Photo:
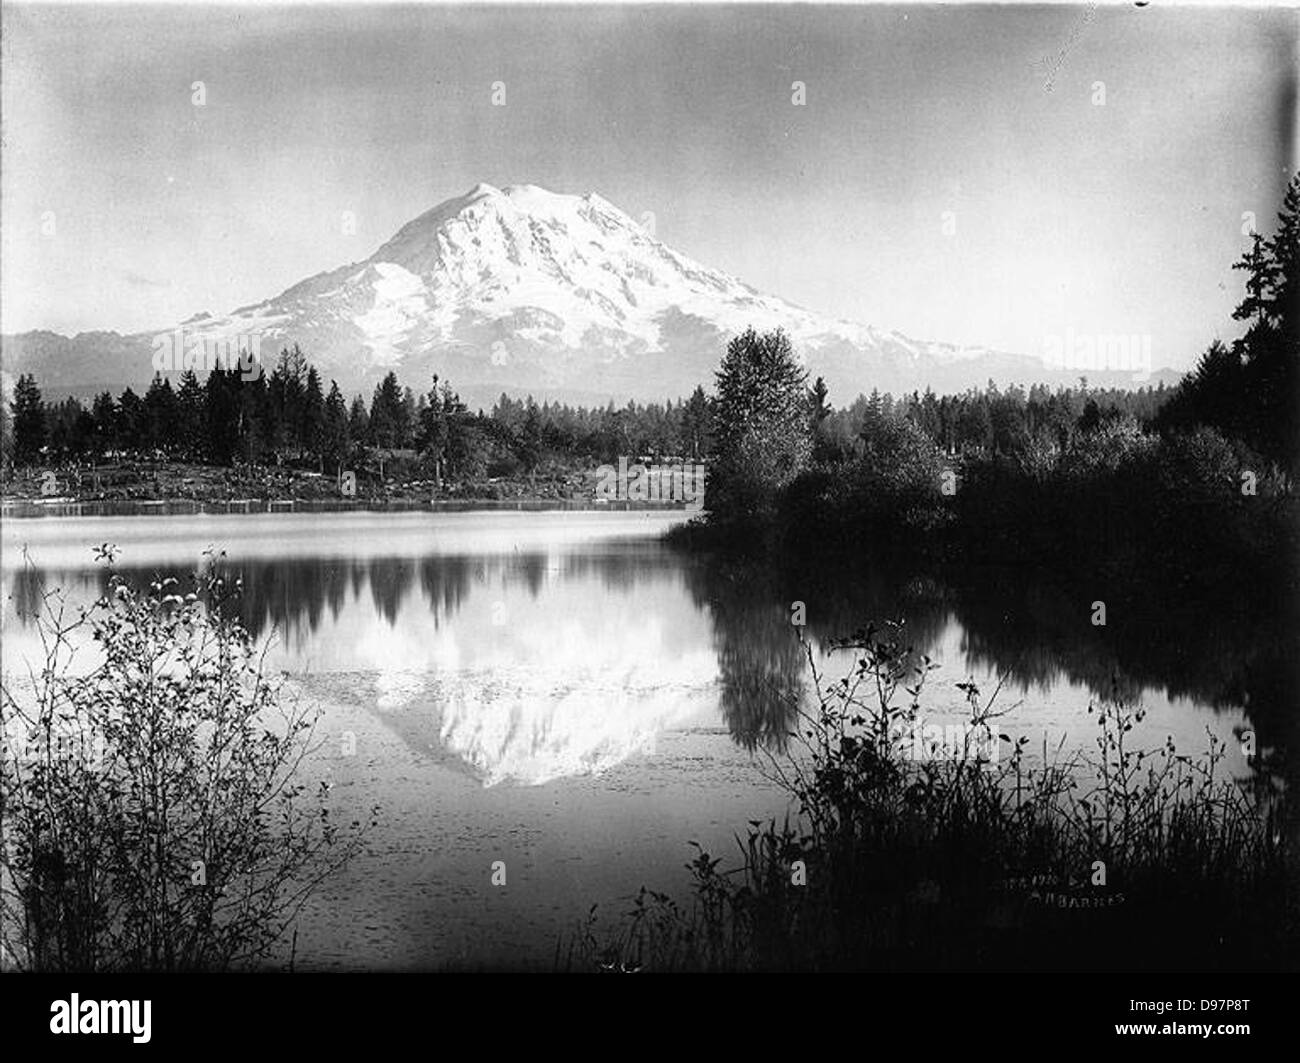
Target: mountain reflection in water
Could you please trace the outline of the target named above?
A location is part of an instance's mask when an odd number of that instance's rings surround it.
[[[955,683],[971,676],[990,686],[1001,675],[1026,724],[1091,740],[1084,713],[1089,696],[1157,700],[1195,749],[1207,718],[1224,738],[1248,720],[1261,747],[1285,748],[1295,725],[1287,707],[1296,703],[1294,649],[1279,631],[1190,610],[1185,619],[1167,609],[1127,613],[1105,629],[1079,622],[1078,603],[1039,580],[998,576],[959,587],[932,574],[885,571],[822,571],[806,579],[711,563],[681,554],[656,540],[671,515],[526,515],[521,519],[479,514],[371,515],[333,519],[323,532],[306,516],[233,517],[218,528],[185,518],[142,518],[9,522],[3,568],[6,672],[38,648],[32,617],[46,593],[60,587],[73,602],[89,602],[106,589],[109,571],[91,563],[90,543],[125,540],[117,572],[138,583],[168,575],[187,582],[208,540],[226,549],[225,566],[242,580],[241,617],[254,636],[271,640],[271,664],[297,676],[349,676],[348,689],[415,748],[491,783],[540,784],[562,776],[597,773],[653,746],[667,729],[723,726],[743,748],[779,748],[794,725],[796,705],[808,696],[806,663],[790,621],[792,600],[807,603],[807,638],[818,647],[874,619],[903,618],[913,646],[945,666],[927,687],[939,712],[960,710]],[[838,677],[848,660],[823,664],[827,676]],[[14,547],[30,545],[30,564]]]

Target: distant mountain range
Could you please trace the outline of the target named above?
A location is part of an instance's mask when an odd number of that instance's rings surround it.
[[[752,324],[757,330],[785,327],[812,376],[824,376],[837,405],[873,388],[897,393],[930,387],[941,394],[987,383],[1074,383],[1081,374],[1098,384],[1134,384],[1133,373],[1052,370],[1041,358],[911,339],[892,331],[824,317],[762,292],[678,253],[598,194],[562,195],[527,184],[498,189],[483,183],[413,219],[366,260],[305,279],[275,297],[216,318],[202,313],[185,322],[142,333],[89,332],[67,337],[41,330],[1,338],[5,381],[32,371],[49,396],[146,387],[154,372],[155,338],[177,332],[212,349],[260,340],[262,361],[270,363],[281,348],[298,342],[326,381],[334,377],[347,394],[368,391],[389,369],[418,391],[436,371],[473,404],[487,404],[502,391],[591,404],[681,397],[700,384],[709,387],[728,338]],[[1175,382],[1181,374],[1161,369],[1149,381]]]

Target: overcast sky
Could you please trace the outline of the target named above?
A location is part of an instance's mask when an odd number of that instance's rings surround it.
[[[5,6],[3,23],[3,331],[157,330],[204,310],[219,313],[272,296],[306,276],[366,257],[407,220],[481,181],[601,194],[636,218],[653,211],[659,237],[682,252],[805,307],[922,337],[1041,354],[1045,335],[1064,331],[1150,334],[1154,364],[1186,368],[1214,336],[1232,336],[1242,276],[1228,268],[1245,244],[1242,215],[1252,210],[1269,229],[1294,158],[1297,13],[1293,10],[1169,10],[1154,6],[1023,9],[640,7],[538,9],[323,7],[125,8]],[[506,106],[491,105],[495,81],[506,83]],[[806,84],[806,106],[792,104],[792,82]],[[354,212],[356,233],[344,233],[343,212]]]

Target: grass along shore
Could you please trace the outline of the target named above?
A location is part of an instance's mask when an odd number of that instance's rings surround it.
[[[1155,749],[1135,747],[1143,709],[1117,700],[1094,703],[1088,712],[1097,729],[1092,752],[1044,748],[1035,760],[1024,738],[1013,742],[999,731],[997,697],[966,683],[970,718],[959,748],[916,747],[911,726],[921,718],[928,659],[913,653],[898,628],[867,629],[835,645],[849,659],[842,678],[828,682],[805,644],[815,707],[800,709],[786,749],[767,754],[769,773],[791,796],[794,814],[783,823],[752,821],[731,861],[694,847],[692,896],[677,898],[646,888],[611,920],[597,910],[558,950],[563,969],[618,971],[959,970],[1228,970],[1295,969],[1299,939],[1294,890],[1295,854],[1284,798],[1263,795],[1224,771],[1224,746],[1212,737],[1200,757],[1176,748],[1171,738]]]

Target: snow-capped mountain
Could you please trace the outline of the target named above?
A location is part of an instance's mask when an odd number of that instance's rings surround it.
[[[403,379],[422,378],[436,369],[458,384],[642,397],[676,396],[710,380],[728,336],[747,328],[785,327],[813,371],[846,379],[857,369],[861,388],[873,387],[873,370],[896,380],[909,364],[956,359],[957,351],[932,345],[925,347],[863,325],[824,319],[677,253],[599,195],[558,195],[528,184],[498,189],[482,183],[463,196],[444,202],[406,225],[368,259],[306,280],[269,301],[190,326],[206,337],[260,335],[273,350],[294,339],[335,376],[357,367],[365,377],[395,367]]]
[[[987,381],[1052,379],[1039,359],[916,341],[862,324],[826,318],[767,294],[678,253],[600,195],[558,195],[530,184],[498,188],[481,184],[413,219],[367,259],[304,280],[275,297],[216,318],[203,313],[174,328],[128,337],[96,332],[69,339],[45,332],[5,338],[6,371],[33,371],[47,383],[75,390],[147,382],[154,369],[155,335],[181,330],[190,344],[200,339],[210,349],[258,344],[264,362],[295,341],[344,391],[364,390],[391,368],[409,385],[420,388],[435,370],[471,399],[486,400],[503,390],[599,402],[684,396],[698,384],[709,385],[728,338],[747,327],[786,329],[812,375],[823,375],[839,403],[874,387],[895,392],[930,385],[943,392]]]

